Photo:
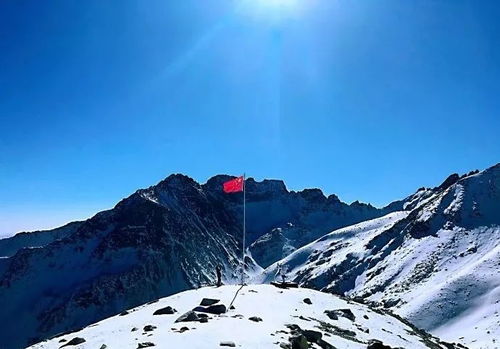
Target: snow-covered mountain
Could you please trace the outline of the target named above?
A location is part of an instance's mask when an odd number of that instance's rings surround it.
[[[343,299],[333,295],[308,289],[282,289],[267,285],[251,285],[242,288],[238,286],[208,287],[183,292],[127,311],[94,324],[76,332],[63,334],[30,347],[32,349],[56,349],[63,347],[114,349],[132,349],[152,347],[163,348],[221,348],[225,347],[303,349],[310,348],[337,349],[350,348],[357,349],[418,348],[451,349],[459,347],[443,342],[382,310],[372,309],[368,306]]]
[[[279,264],[288,266],[289,277],[303,285],[350,296],[370,302],[377,302],[399,314],[418,326],[447,340],[460,342],[476,348],[500,348],[500,164],[478,173],[474,172],[461,177],[457,175],[450,176],[441,186],[431,189],[423,188],[404,202],[392,204],[406,210],[392,213],[386,216],[334,231],[303,247],[265,270],[261,279],[268,281],[273,279]]]
[[[276,216],[284,215],[280,221],[273,224],[272,228],[260,229],[259,231],[268,231],[264,234],[258,233],[259,237],[250,245],[249,249],[254,260],[262,267],[266,267],[283,258],[298,248],[315,240],[329,231],[355,223],[381,216],[394,210],[390,208],[377,209],[373,206],[356,201],[349,205],[340,201],[334,194],[327,197],[318,189],[310,189],[290,195],[288,200],[277,205],[272,203],[273,208],[263,204],[255,215],[250,215],[249,221],[255,220],[257,222],[267,215]]]
[[[78,328],[152,300],[212,282],[216,265],[221,265],[226,281],[237,278],[241,252],[242,194],[224,194],[221,189],[228,176],[215,176],[202,185],[183,175],[172,175],[156,185],[136,192],[116,205],[113,209],[99,213],[87,221],[75,223],[50,231],[22,234],[0,241],[0,324],[1,349],[19,348],[59,332]],[[247,179],[247,235],[249,244],[259,239],[264,235],[282,228],[292,227],[301,233],[294,236],[286,235],[286,251],[279,245],[260,242],[253,245],[251,250],[256,260],[271,263],[304,244],[333,229],[383,215],[387,211],[356,202],[350,205],[341,202],[335,196],[325,197],[320,190],[288,191],[282,181],[266,180],[259,182]],[[251,257],[247,262],[249,272],[260,269]],[[266,255],[270,249],[272,256]]]

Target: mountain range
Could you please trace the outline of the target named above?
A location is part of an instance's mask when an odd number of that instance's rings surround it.
[[[479,325],[468,333],[463,332],[464,343],[492,343],[498,331],[498,249],[500,216],[499,179],[500,164],[483,171],[451,176],[436,188],[421,188],[414,194],[381,208],[358,202],[346,205],[334,195],[326,196],[318,188],[290,192],[281,180],[246,181],[248,254],[245,263],[248,276],[260,281],[271,281],[278,264],[290,267],[289,277],[302,285],[353,297],[371,304],[381,304],[424,328],[456,341],[453,329],[466,323]],[[240,194],[223,194],[222,183],[234,177],[218,175],[201,184],[184,175],[176,174],[151,187],[137,191],[110,210],[101,212],[86,221],[72,223],[54,230],[19,234],[0,241],[0,299],[4,300],[0,313],[2,348],[9,349],[21,348],[59,333],[74,330],[159,298],[213,283],[217,264],[222,266],[223,278],[228,283],[238,279],[241,265],[242,199]]]
[[[368,303],[378,303],[404,317],[417,326],[450,341],[456,341],[472,347],[485,348],[499,347],[500,328],[500,164],[479,173],[474,172],[462,177],[455,175],[451,177],[442,185],[433,189],[421,189],[405,203],[405,210],[334,231],[292,253],[279,263],[288,267],[290,279],[305,286],[349,296]],[[265,270],[263,280],[272,280],[278,267],[277,263]]]

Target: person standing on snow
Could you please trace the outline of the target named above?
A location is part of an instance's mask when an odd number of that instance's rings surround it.
[[[286,265],[281,265],[283,264],[278,263],[277,267],[277,271],[275,275],[275,280],[279,282],[279,278],[281,278],[281,282],[284,284],[286,280],[286,273],[287,269]]]
[[[219,265],[217,265],[216,268],[217,285],[217,287],[220,287],[222,285],[221,276],[221,266]]]

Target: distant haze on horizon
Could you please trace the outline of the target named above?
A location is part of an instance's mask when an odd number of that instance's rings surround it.
[[[0,237],[21,231],[53,228],[113,207],[118,201],[138,189],[153,185],[172,173],[183,173],[202,183],[215,174],[246,174],[257,179],[271,178],[283,180],[291,191],[317,187],[349,203],[358,200],[380,207],[410,194],[422,186],[438,186],[450,173],[463,173],[492,166],[500,161],[500,44],[500,2],[393,0],[368,1],[293,0],[289,2],[236,0],[200,0],[131,2],[90,0],[83,2],[27,0],[0,3],[0,219]]]

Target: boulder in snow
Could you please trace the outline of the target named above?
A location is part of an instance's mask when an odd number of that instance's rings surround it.
[[[199,321],[200,319],[200,317],[193,311],[188,311],[175,320],[176,323],[181,322],[192,322]]]
[[[215,304],[219,302],[221,300],[217,299],[207,298],[203,298],[200,304],[202,306],[210,306]]]
[[[156,326],[150,325],[146,325],[145,327],[144,325],[144,329],[143,327],[144,332],[150,332],[157,328]]]
[[[351,310],[349,309],[337,309],[335,310],[327,310],[324,312],[329,318],[333,320],[337,320],[339,316],[344,317],[352,321],[355,321],[355,316]]]
[[[306,337],[304,335],[300,334],[296,335],[292,335],[294,336],[290,337],[291,348],[294,349],[307,349],[309,348],[309,344]]]
[[[378,340],[373,339],[368,342],[368,344],[367,349],[391,349],[391,347],[383,344],[384,343]]]
[[[322,338],[322,333],[318,331],[310,330],[304,330],[303,333],[306,338],[309,342],[316,343]]]
[[[170,315],[176,313],[174,312],[178,312],[175,309],[170,306],[168,306],[157,310],[152,314],[155,315]]]
[[[67,343],[61,346],[61,348],[64,347],[78,345],[83,343],[87,341],[83,338],[79,337],[76,337],[72,339]]]
[[[221,304],[216,304],[207,307],[199,306],[193,309],[193,311],[200,312],[208,313],[217,315],[225,313],[227,310],[225,305]]]

